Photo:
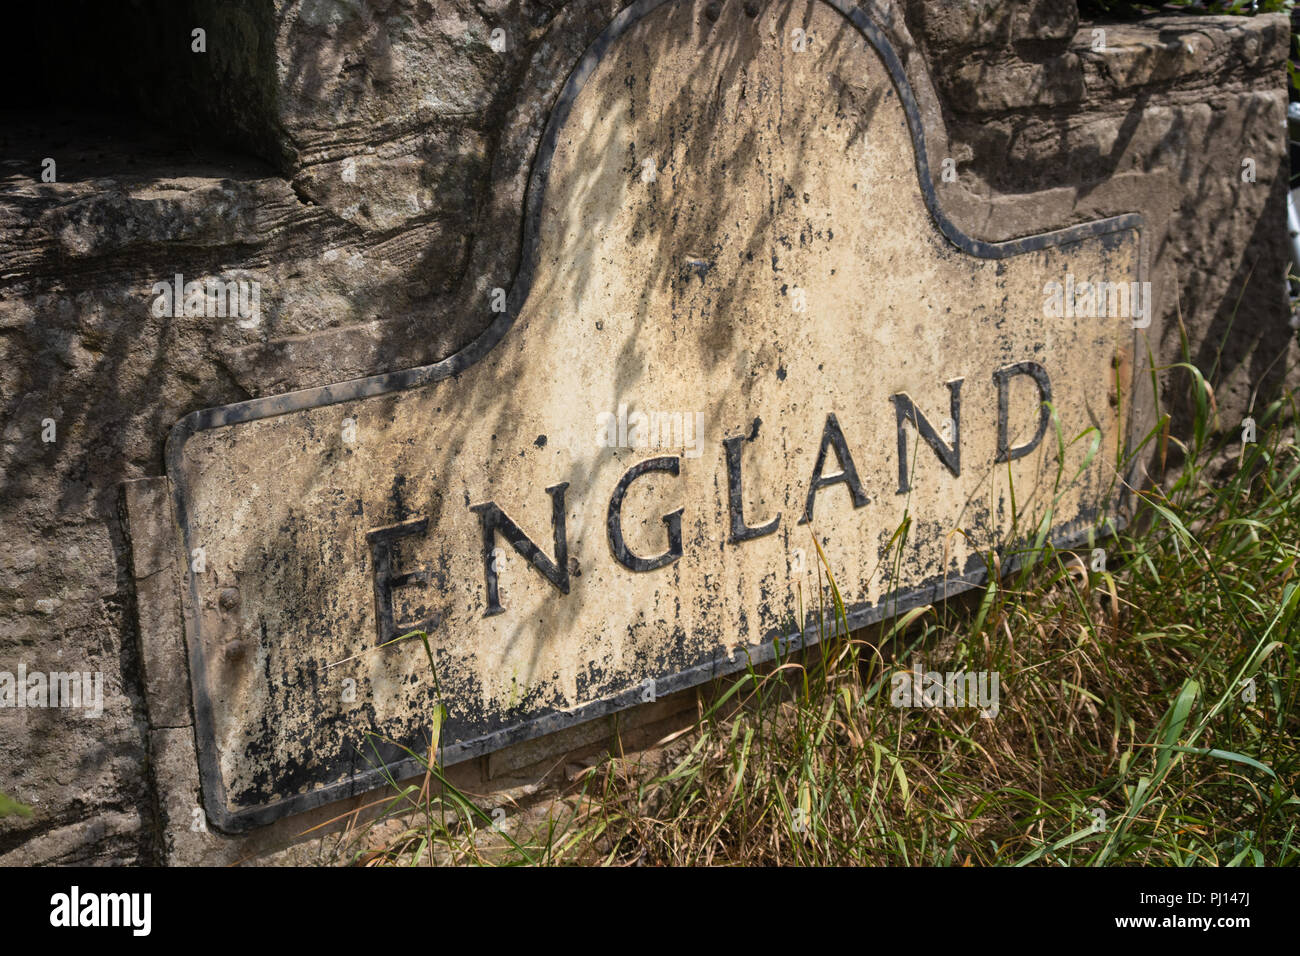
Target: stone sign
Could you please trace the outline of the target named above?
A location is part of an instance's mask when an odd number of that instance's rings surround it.
[[[167,462],[189,565],[186,622],[206,810],[219,828],[234,832],[413,773],[443,705],[439,758],[448,764],[698,684],[816,636],[798,612],[816,597],[819,543],[856,627],[978,583],[988,549],[1032,533],[1046,516],[1056,543],[1077,542],[1117,507],[1134,329],[1151,306],[1140,280],[1138,217],[1130,215],[994,245],[966,237],[941,212],[945,169],[927,157],[918,107],[894,51],[868,16],[835,0],[752,6],[655,0],[630,7],[610,25],[572,75],[542,137],[527,197],[527,231],[518,274],[484,280],[482,336],[436,365],[193,413],[174,428]]]

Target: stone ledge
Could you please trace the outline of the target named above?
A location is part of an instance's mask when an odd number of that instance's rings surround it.
[[[1117,97],[1139,87],[1231,74],[1236,79],[1282,68],[1289,51],[1290,25],[1286,14],[1263,14],[1253,17],[1227,16],[1160,16],[1136,23],[1112,24],[1082,23],[1072,46],[1081,59],[1089,98]],[[1104,44],[1103,49],[1093,49],[1098,43]]]
[[[487,775],[489,779],[521,775],[526,777],[545,776],[551,763],[556,766],[606,747],[624,734],[643,729],[695,709],[697,691],[693,688],[669,695],[657,700],[613,715],[609,718],[590,721],[562,731],[519,743],[491,753],[487,758]]]
[[[1076,0],[1022,0],[1016,3],[1008,3],[997,0],[967,0],[963,2],[928,3],[923,0],[911,0],[909,17],[929,48],[944,58],[976,49],[1009,49],[1012,45],[1030,43],[1056,43],[1063,47],[1068,43],[1078,25],[1078,8]]]
[[[937,57],[936,75],[952,108],[960,114],[984,115],[1023,109],[1060,107],[1086,100],[1091,104],[1128,96],[1136,89],[1156,85],[1200,86],[1207,79],[1230,76],[1237,87],[1272,69],[1281,69],[1289,53],[1290,25],[1285,14],[1262,14],[1256,17],[1167,15],[1132,23],[1081,23],[1067,51],[1041,59],[1030,60],[1011,53],[1009,49],[991,46],[971,53],[954,69],[944,71],[944,61],[957,58],[949,54]]]

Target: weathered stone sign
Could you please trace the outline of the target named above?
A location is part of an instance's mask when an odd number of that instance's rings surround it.
[[[855,626],[971,586],[982,576],[981,552],[1008,540],[1013,522],[1049,516],[1055,541],[1075,540],[1115,507],[1134,324],[1144,312],[1136,215],[1000,244],[980,243],[957,230],[941,212],[942,174],[929,163],[916,104],[895,54],[865,13],[833,1],[724,6],[712,31],[703,31],[704,4],[655,0],[630,7],[602,35],[572,75],[544,134],[529,189],[527,236],[518,275],[491,280],[482,306],[492,325],[465,350],[436,365],[198,412],[177,424],[168,446],[168,467],[189,562],[187,628],[206,811],[221,829],[237,830],[371,787],[416,768],[408,751],[427,752],[435,704],[447,707],[439,754],[449,763],[613,711],[770,657],[775,638],[806,639],[798,603],[815,585],[813,534],[824,549]],[[428,632],[436,679],[420,640],[392,641],[415,627]],[[912,524],[897,561],[890,542],[907,514]]]

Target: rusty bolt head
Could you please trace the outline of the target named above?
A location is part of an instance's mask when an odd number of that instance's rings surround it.
[[[240,601],[240,596],[238,588],[225,588],[220,592],[218,600],[219,606],[223,611],[230,611],[238,608]]]

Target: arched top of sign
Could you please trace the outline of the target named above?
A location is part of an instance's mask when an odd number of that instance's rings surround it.
[[[599,63],[629,29],[661,7],[694,0],[638,0],[621,11],[589,47],[571,73],[554,106],[537,152],[526,197],[524,240],[519,265],[507,297],[507,308],[466,347],[437,363],[190,413],[174,426],[168,438],[167,460],[169,472],[178,465],[185,440],[196,431],[271,417],[295,411],[365,398],[428,384],[456,375],[480,360],[506,335],[531,291],[539,253],[539,223],[557,137],[565,125],[575,101]],[[885,33],[867,11],[847,0],[814,0],[830,6],[849,21],[878,54],[890,76],[905,113],[913,145],[914,165],[925,204],[941,234],[959,249],[977,258],[1000,259],[1052,246],[1142,227],[1141,215],[1129,214],[1089,222],[1054,231],[1000,242],[988,242],[971,237],[955,225],[940,206],[931,175],[918,103],[901,61]],[[184,507],[178,496],[179,517],[183,520]]]
[[[814,0],[833,8],[850,22],[877,53],[889,73],[905,113],[913,145],[915,169],[927,209],[941,233],[958,248],[972,256],[987,259],[999,259],[1057,245],[1141,226],[1141,216],[1132,214],[1098,220],[1047,233],[998,242],[989,242],[973,238],[954,224],[941,207],[933,185],[918,102],[902,64],[886,34],[865,9],[847,0]],[[514,315],[527,299],[538,254],[538,225],[557,137],[567,122],[571,108],[599,63],[629,29],[663,6],[692,0],[637,0],[623,10],[594,41],[571,74],[554,107],[541,142],[528,191],[525,242],[519,273],[511,291],[509,312]]]

